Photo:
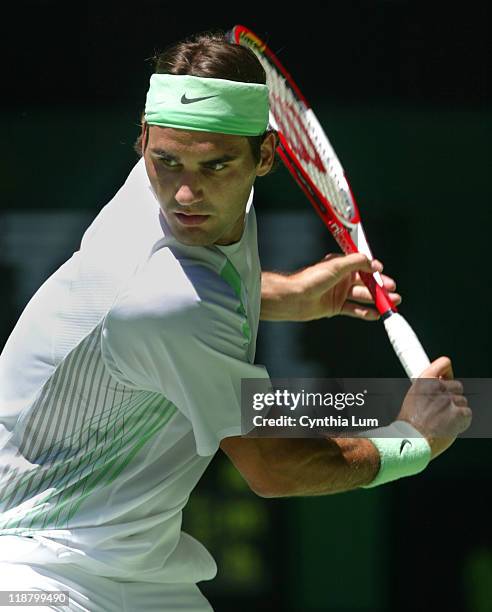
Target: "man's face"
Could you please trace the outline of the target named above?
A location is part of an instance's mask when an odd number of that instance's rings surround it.
[[[239,241],[243,231],[246,204],[255,178],[268,172],[274,155],[274,139],[268,139],[262,147],[262,160],[256,166],[247,137],[156,126],[147,126],[148,133],[144,153],[147,174],[158,199],[166,221],[174,235],[181,243],[194,246],[225,245]]]

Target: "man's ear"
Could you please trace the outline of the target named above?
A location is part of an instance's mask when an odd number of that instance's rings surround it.
[[[261,177],[269,173],[272,167],[275,159],[275,154],[278,141],[277,132],[273,131],[267,134],[261,145],[261,156],[260,161],[257,167],[256,175]]]

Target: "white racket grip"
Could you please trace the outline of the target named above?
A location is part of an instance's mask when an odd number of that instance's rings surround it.
[[[430,363],[426,353],[413,330],[406,320],[399,313],[393,313],[383,321],[389,338],[394,349],[406,373],[409,378],[417,378]]]

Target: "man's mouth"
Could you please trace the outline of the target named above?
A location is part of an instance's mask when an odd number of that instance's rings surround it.
[[[188,214],[175,212],[174,214],[180,223],[184,225],[198,225],[204,223],[208,219],[210,215],[206,215]]]

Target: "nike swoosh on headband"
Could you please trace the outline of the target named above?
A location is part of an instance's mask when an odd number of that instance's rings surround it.
[[[184,104],[188,104],[197,102],[205,100],[219,96],[215,95],[203,97],[193,98],[187,98],[185,93],[181,98],[181,103]]]

